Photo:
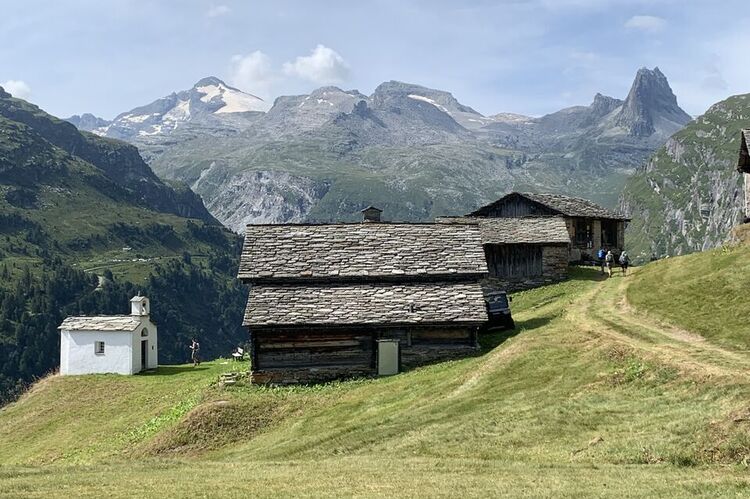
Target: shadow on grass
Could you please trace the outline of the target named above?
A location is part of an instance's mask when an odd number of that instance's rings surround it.
[[[599,266],[590,266],[576,265],[569,268],[569,276],[571,280],[584,281],[601,281],[606,279],[607,275],[601,273],[601,270]],[[613,268],[613,272],[621,270],[619,266]]]
[[[201,371],[210,369],[207,367],[195,367],[191,365],[160,365],[156,370],[148,371],[141,375],[154,376],[166,376],[184,374],[191,372]]]
[[[492,331],[485,333],[480,336],[479,341],[482,350],[480,355],[484,355],[504,342],[523,331],[527,332],[547,325],[554,317],[550,316],[544,316],[516,322],[516,327],[513,329],[509,329],[496,331]]]

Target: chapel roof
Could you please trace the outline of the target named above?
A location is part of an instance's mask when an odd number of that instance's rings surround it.
[[[67,317],[58,328],[59,330],[78,331],[112,331],[131,332],[136,330],[142,324],[142,317],[129,315],[115,315],[111,316],[79,316]]]

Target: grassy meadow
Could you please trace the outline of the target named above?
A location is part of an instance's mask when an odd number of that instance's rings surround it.
[[[199,366],[164,366],[153,374],[125,377],[114,376],[48,377],[17,402],[0,410],[0,497],[194,497],[348,496],[371,497],[464,496],[633,497],[747,497],[750,493],[750,356],[747,352],[748,323],[734,317],[750,317],[750,303],[734,299],[737,284],[731,278],[748,259],[750,248],[739,247],[653,263],[627,276],[603,280],[595,270],[577,270],[569,282],[515,294],[513,304],[518,329],[484,337],[482,353],[472,358],[430,365],[388,378],[339,382],[316,386],[267,388],[242,384],[223,388],[216,383],[221,372],[246,369],[244,364],[219,360]]]

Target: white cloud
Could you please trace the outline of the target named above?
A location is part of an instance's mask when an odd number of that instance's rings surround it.
[[[21,80],[8,80],[0,84],[1,86],[14,97],[24,99],[28,99],[31,95],[31,89],[29,85],[25,82]]]
[[[666,21],[662,18],[649,15],[636,15],[627,20],[624,25],[626,28],[638,30],[655,33],[661,31],[666,25]]]
[[[226,5],[212,5],[206,13],[207,17],[212,18],[222,16],[229,13],[232,10]]]
[[[345,80],[349,74],[349,67],[345,60],[334,50],[319,43],[309,56],[300,56],[296,58],[294,62],[288,62],[283,65],[283,69],[285,74],[298,77],[319,84],[330,84],[339,83]]]
[[[271,66],[270,58],[265,54],[259,50],[246,55],[236,55],[231,58],[230,75],[230,82],[233,86],[250,93],[260,96],[261,98],[268,99],[273,85],[277,79]]]

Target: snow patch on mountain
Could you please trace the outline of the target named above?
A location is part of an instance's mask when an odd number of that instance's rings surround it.
[[[211,85],[196,86],[194,90],[203,95],[200,100],[207,103],[216,100],[225,103],[215,113],[257,112],[264,112],[268,110],[269,106],[264,100],[254,95],[246,93],[220,83]]]
[[[415,100],[426,102],[436,107],[442,111],[448,114],[452,114],[447,108],[438,103],[434,100],[430,98],[423,96],[415,94],[408,94],[408,98]]]

